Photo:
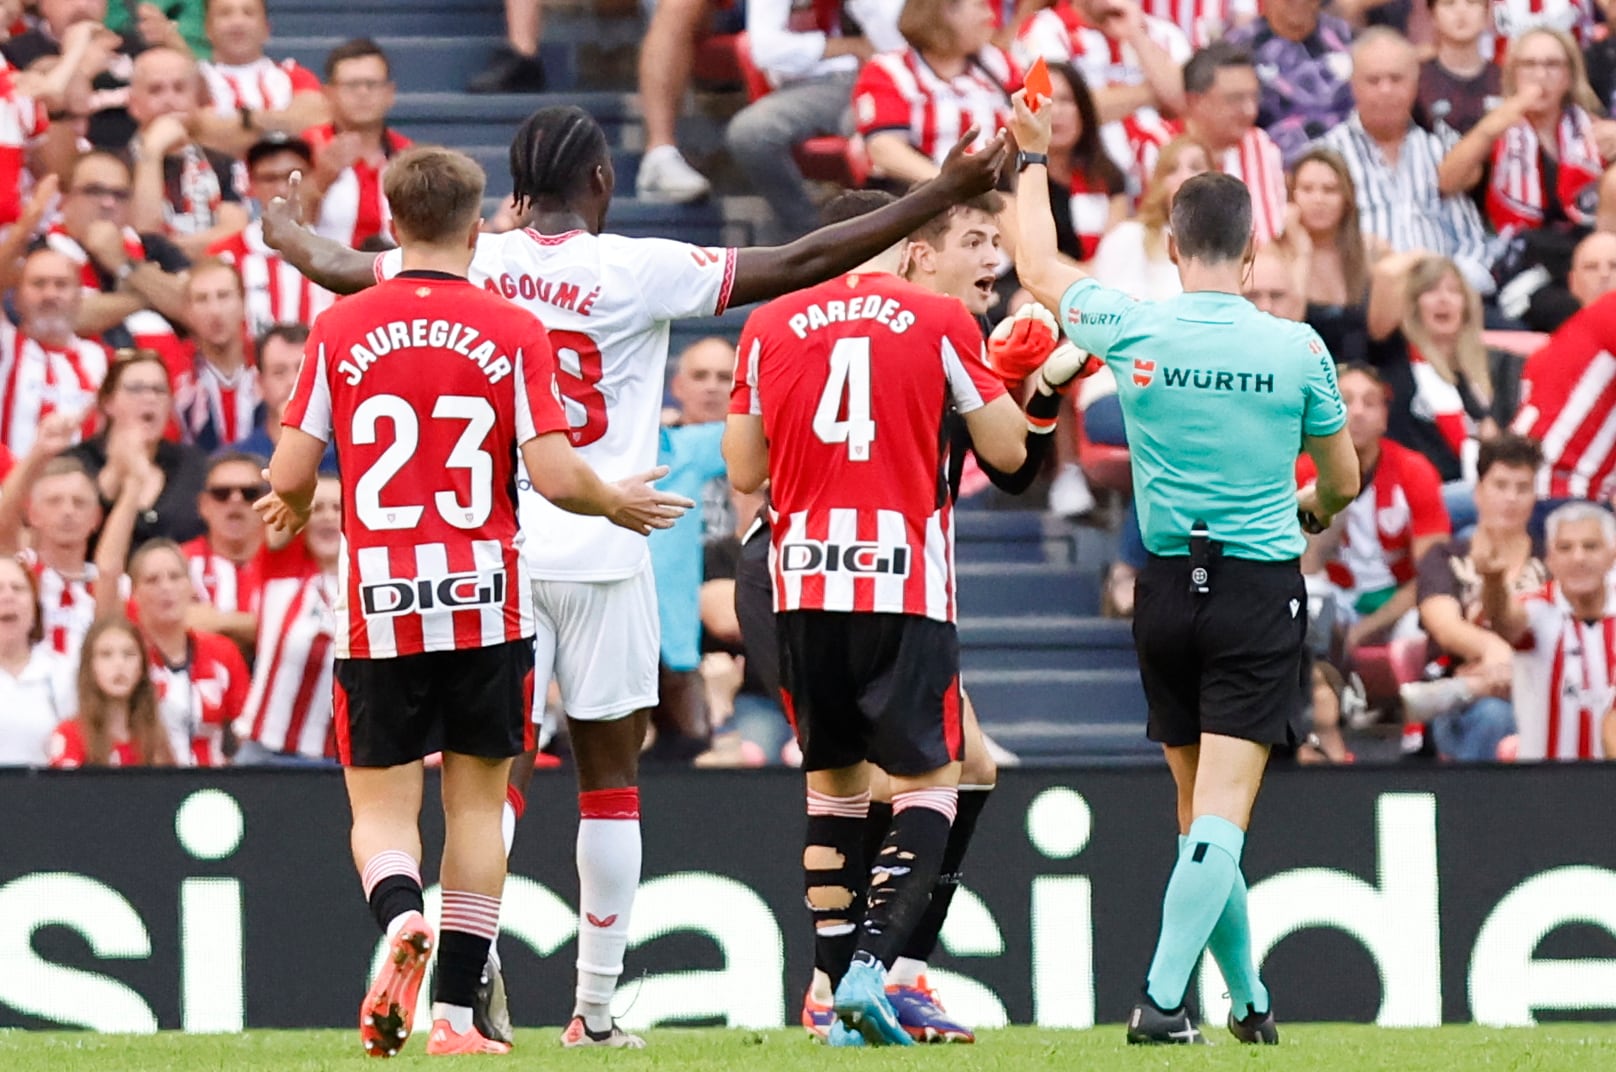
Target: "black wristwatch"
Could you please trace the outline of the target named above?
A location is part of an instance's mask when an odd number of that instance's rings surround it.
[[[1018,173],[1033,165],[1042,165],[1048,167],[1048,154],[1021,151],[1017,155],[1017,169]]]

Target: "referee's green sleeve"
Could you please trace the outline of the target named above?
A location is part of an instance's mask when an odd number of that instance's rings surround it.
[[[1346,423],[1346,409],[1339,392],[1334,360],[1322,340],[1312,328],[1305,325],[1298,325],[1298,330],[1302,332],[1308,352],[1315,358],[1309,365],[1304,384],[1304,432],[1307,436],[1318,437],[1329,436],[1340,430]]]
[[[1060,322],[1066,338],[1074,345],[1087,352],[1105,359],[1117,341],[1124,316],[1137,302],[1122,291],[1104,287],[1091,278],[1084,278],[1067,289],[1060,302]]]

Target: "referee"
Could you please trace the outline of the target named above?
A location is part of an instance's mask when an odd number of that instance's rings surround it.
[[[1099,285],[1057,254],[1044,162],[1051,132],[1046,99],[1035,115],[1017,92],[1012,132],[1019,143],[1016,266],[1023,285],[1058,316],[1069,341],[1105,361],[1115,375],[1128,432],[1141,531],[1151,559],[1137,581],[1133,634],[1149,711],[1149,737],[1162,745],[1178,791],[1179,849],[1163,902],[1161,931],[1142,995],[1128,1022],[1129,1043],[1205,1043],[1184,1003],[1191,973],[1209,947],[1224,976],[1234,1003],[1228,1027],[1242,1043],[1278,1042],[1269,999],[1253,964],[1240,859],[1250,815],[1271,746],[1292,743],[1291,718],[1300,702],[1307,599],[1297,560],[1305,546],[1302,523],[1317,529],[1354,499],[1360,482],[1330,353],[1310,327],[1261,313],[1240,295],[1254,255],[1250,194],[1239,180],[1212,172],[1185,182],[1172,203],[1168,249],[1183,282],[1183,295],[1160,303],[1139,302]],[[1296,492],[1293,469],[1300,448],[1317,462],[1317,483]]]

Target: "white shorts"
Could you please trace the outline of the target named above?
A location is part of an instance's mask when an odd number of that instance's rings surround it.
[[[614,581],[570,581],[537,579],[533,581],[535,627],[534,719],[541,720],[548,683],[553,675],[567,716],[584,721],[612,721],[657,704],[660,626],[654,581],[648,561],[636,575]]]

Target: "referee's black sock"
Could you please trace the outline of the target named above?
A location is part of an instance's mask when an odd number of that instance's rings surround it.
[[[960,786],[958,793],[958,806],[942,856],[939,875],[932,890],[929,903],[900,954],[903,959],[922,963],[927,962],[935,951],[939,936],[962,876],[962,866],[980,814],[995,786]]]
[[[868,958],[887,968],[895,961],[929,902],[958,805],[958,793],[954,787],[931,787],[894,794],[892,826],[872,867],[856,960]]]

